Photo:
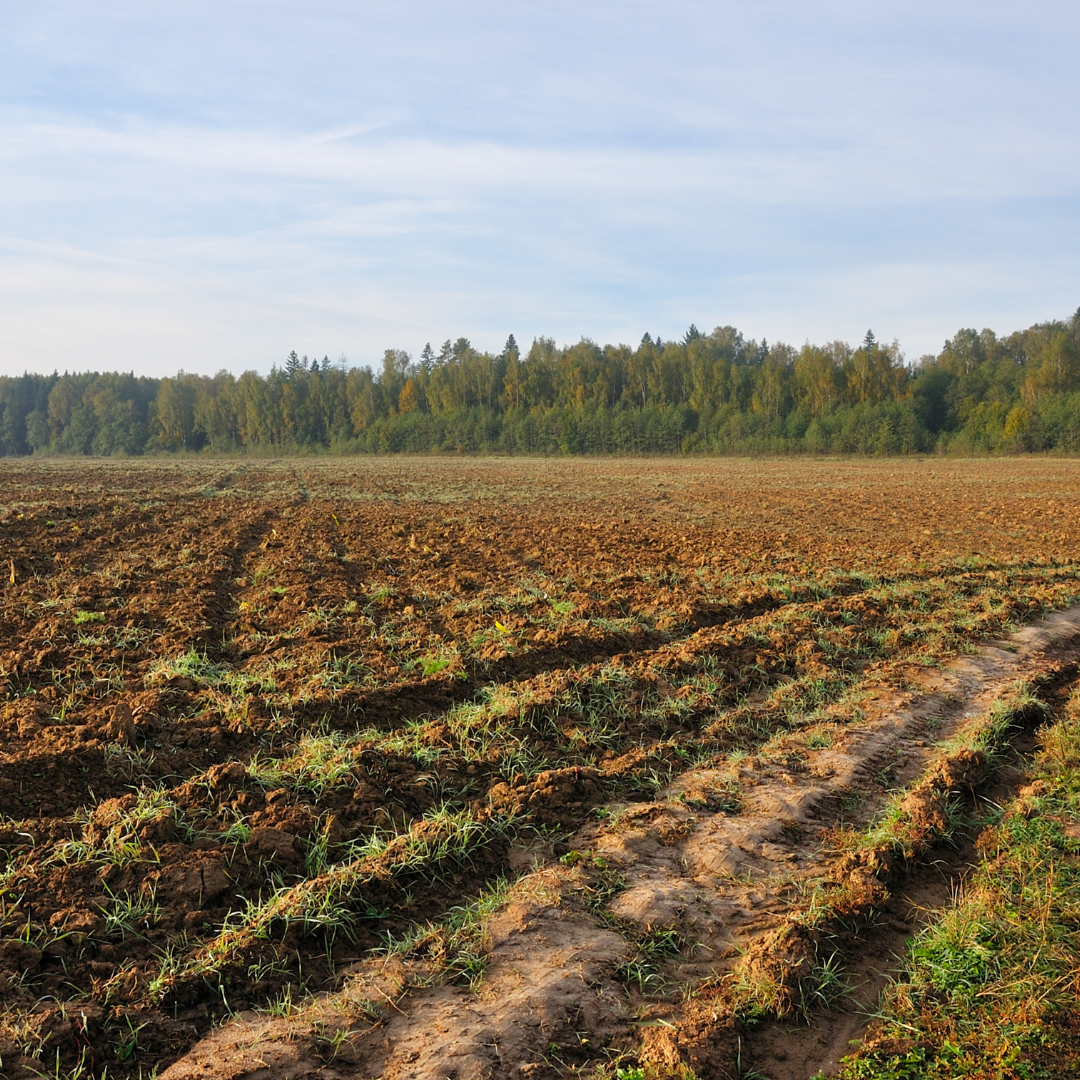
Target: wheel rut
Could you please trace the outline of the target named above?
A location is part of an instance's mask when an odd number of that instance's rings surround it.
[[[821,882],[857,877],[828,838],[843,824],[865,826],[895,789],[923,784],[943,768],[942,746],[980,717],[1017,680],[1073,678],[1080,650],[1080,609],[1072,607],[926,675],[918,688],[861,703],[862,716],[832,728],[829,744],[810,749],[798,733],[775,739],[751,757],[689,770],[647,804],[610,803],[594,821],[555,845],[541,839],[514,854],[520,875],[485,922],[481,978],[468,985],[427,955],[405,951],[363,960],[346,973],[338,992],[313,1000],[290,1017],[242,1017],[212,1033],[166,1071],[166,1079],[332,1076],[493,1078],[565,1076],[624,1055],[658,1070],[689,1066],[700,1076],[731,1076],[749,1064],[774,1080],[808,1076],[832,1068],[859,1031],[895,956],[923,918],[946,902],[971,860],[971,837],[955,848],[930,845],[883,889],[851,908],[850,923],[830,923],[824,941],[843,961],[856,990],[843,1009],[809,1009],[810,1024],[762,1023],[750,1029],[730,1004],[730,986],[757,969],[801,963],[792,912]],[[998,776],[987,797],[1003,798],[1022,778],[1022,754]],[[662,931],[676,947],[662,954],[655,947]]]

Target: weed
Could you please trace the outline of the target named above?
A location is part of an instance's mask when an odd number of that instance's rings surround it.
[[[453,662],[450,658],[443,656],[433,655],[429,655],[421,658],[421,671],[424,676],[428,677],[438,673],[446,669]]]
[[[122,867],[138,860],[150,859],[157,861],[158,857],[151,844],[143,839],[143,833],[150,832],[163,838],[176,834],[194,839],[195,831],[169,793],[161,788],[143,788],[129,807],[98,817],[87,813],[76,819],[83,823],[82,838],[61,842],[53,850],[47,862],[67,864],[89,863],[108,864]]]
[[[506,878],[498,878],[473,903],[452,908],[441,922],[415,926],[398,939],[388,935],[384,949],[388,954],[422,956],[434,961],[448,977],[467,982],[474,991],[478,989],[487,965],[486,949],[487,939],[486,923],[489,917],[505,905],[511,889],[511,881]]]
[[[258,754],[249,762],[248,771],[253,780],[268,788],[289,787],[306,796],[319,800],[331,791],[355,782],[355,770],[363,749],[362,744],[348,739],[338,732],[323,735],[307,735],[301,738],[294,752],[282,759]]]
[[[948,1077],[973,1074],[987,1062],[1044,1062],[1049,1068],[1028,1075],[1063,1077],[1075,1075],[1080,1064],[1070,1017],[1075,1005],[1075,978],[1080,966],[1080,944],[1075,927],[1080,905],[1080,845],[1066,834],[1080,823],[1080,694],[1073,694],[1061,718],[1041,732],[1034,773],[1043,793],[1007,809],[1002,819],[979,837],[981,861],[944,914],[917,936],[910,946],[903,975],[888,989],[878,1021],[882,1034],[917,1046],[893,1053],[864,1049],[843,1063],[843,1080],[863,1080],[868,1077]],[[992,749],[1017,720],[1016,704],[1040,717],[1046,707],[1022,693],[992,710],[981,744]]]
[[[398,590],[393,585],[387,584],[374,584],[370,588],[367,594],[367,598],[369,605],[378,604],[385,600],[395,598],[398,594]]]
[[[252,827],[244,821],[242,816],[238,814],[235,820],[217,835],[222,844],[242,844],[251,839]]]
[[[156,925],[161,916],[161,910],[157,903],[154,890],[134,895],[125,893],[117,897],[109,893],[111,904],[101,910],[107,935],[125,940],[128,934],[145,940],[145,934]]]
[[[616,967],[615,977],[629,986],[635,987],[639,993],[644,994],[661,990],[666,982],[659,967],[663,962],[676,956],[687,944],[674,927],[647,930],[634,941],[635,955]]]
[[[300,1010],[300,1005],[294,998],[294,988],[292,984],[286,984],[282,989],[278,997],[267,1003],[262,1010],[265,1014],[274,1017],[287,1017],[297,1014]]]
[[[640,993],[644,994],[655,988],[659,988],[663,982],[662,976],[648,961],[642,958],[636,958],[622,963],[615,970],[615,977],[629,986],[634,986]]]
[[[122,776],[130,782],[144,784],[153,782],[153,767],[156,760],[156,753],[151,749],[131,745],[126,743],[117,742],[107,744],[104,750],[104,763],[106,773],[111,776]]]
[[[233,961],[258,941],[286,935],[293,925],[307,934],[319,934],[331,940],[339,933],[349,936],[357,915],[356,893],[369,881],[418,874],[435,881],[453,866],[458,866],[506,831],[510,819],[493,817],[481,822],[467,813],[440,806],[404,832],[388,838],[375,834],[363,843],[351,845],[343,861],[330,866],[321,875],[290,887],[282,886],[262,903],[249,902],[247,909],[229,919],[219,935],[180,966],[155,981],[149,1000],[159,1000],[179,981],[205,979]]]
[[[147,677],[147,683],[150,685],[176,678],[185,678],[200,685],[217,686],[226,678],[227,670],[224,666],[210,661],[205,653],[194,648],[172,660],[159,660],[153,664]]]
[[[800,984],[800,1011],[806,1016],[814,1009],[830,1009],[851,991],[851,987],[845,975],[842,962],[838,954],[834,953],[826,958],[816,960],[809,977]]]
[[[133,1023],[130,1016],[125,1016],[124,1019],[127,1030],[114,1045],[114,1051],[121,1062],[127,1062],[137,1054],[139,1047],[139,1034],[147,1026],[146,1022],[137,1025]]]

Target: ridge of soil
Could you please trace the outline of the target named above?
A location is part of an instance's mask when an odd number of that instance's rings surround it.
[[[196,1060],[188,1053],[238,1013],[249,1027],[221,1027],[297,1069],[419,1076],[439,1068],[540,1076],[631,1066],[719,1077],[768,1025],[741,1028],[722,998],[727,974],[773,950],[791,968],[805,942],[780,939],[792,907],[835,862],[820,842],[836,822],[866,823],[891,787],[917,778],[946,732],[983,708],[978,688],[1039,655],[1024,639],[975,655],[939,678],[930,665],[1080,599],[1080,487],[1072,461],[536,461],[383,459],[225,462],[193,461],[7,461],[0,477],[0,1074],[130,1080]],[[220,1067],[252,1065],[229,1050]]]
[[[729,776],[708,767],[687,772],[648,805],[606,807],[614,821],[586,825],[564,843],[574,860],[533,849],[538,867],[517,881],[507,905],[490,920],[487,965],[479,993],[460,985],[423,986],[430,968],[394,957],[360,962],[340,992],[318,999],[291,1020],[246,1016],[220,1027],[162,1075],[167,1080],[340,1076],[461,1078],[550,1077],[605,1059],[599,1048],[626,1050],[655,1065],[688,1062],[700,1076],[735,1076],[739,1060],[775,1080],[802,1080],[834,1068],[868,1021],[856,1008],[816,1014],[810,1027],[772,1024],[746,1035],[723,1013],[698,1022],[696,1036],[678,1048],[650,1034],[686,1026],[686,1017],[671,996],[633,993],[614,974],[634,953],[628,935],[671,926],[696,946],[667,965],[666,978],[681,991],[716,981],[750,948],[784,925],[788,896],[800,883],[826,877],[836,853],[807,843],[838,823],[837,805],[858,792],[862,804],[848,822],[868,822],[887,790],[920,776],[939,746],[1018,679],[1040,675],[1080,652],[1079,607],[1060,612],[926,676],[924,688],[865,703],[866,718],[847,727],[838,745],[815,752],[812,763],[748,761],[739,778],[748,795],[738,816],[708,809],[708,793],[725,789]],[[931,909],[945,903],[971,852],[962,846],[943,867],[938,857],[917,868],[890,898],[851,973],[866,980],[856,1005],[871,1005],[899,947]],[[580,901],[597,884],[577,868],[597,864],[619,876],[619,891],[603,907],[608,924]],[[886,785],[877,776],[885,764],[900,762]]]

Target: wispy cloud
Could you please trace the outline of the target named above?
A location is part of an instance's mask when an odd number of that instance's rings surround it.
[[[0,372],[81,365],[152,370],[266,367],[293,347],[371,361],[389,344],[412,348],[459,333],[496,348],[508,332],[619,340],[727,321],[772,338],[860,336],[869,325],[918,356],[964,323],[1010,327],[1073,310],[1080,296],[1080,79],[1069,49],[1080,18],[1074,4],[1045,3],[1023,13],[1008,3],[798,4],[617,3],[342,3],[202,2],[175,7],[108,2],[85,11],[54,0],[12,15],[0,49]]]

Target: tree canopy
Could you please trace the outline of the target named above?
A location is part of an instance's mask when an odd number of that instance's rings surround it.
[[[566,347],[539,336],[523,354],[512,333],[499,354],[477,350],[466,337],[425,346],[416,360],[404,349],[387,349],[377,371],[291,353],[265,377],[254,372],[148,378],[116,372],[0,377],[0,454],[125,455],[197,451],[494,452],[525,454],[747,452],[854,453],[1080,451],[1080,310],[1069,320],[1042,323],[1002,338],[989,330],[961,329],[934,355],[906,364],[898,343],[881,344],[870,329],[856,349],[841,341],[800,347],[748,340],[731,325],[704,334],[692,324],[680,340],[665,342],[646,333],[638,345],[598,345],[587,338]]]

